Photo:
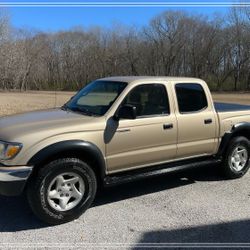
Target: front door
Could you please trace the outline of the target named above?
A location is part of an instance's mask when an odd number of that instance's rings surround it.
[[[177,131],[177,126],[175,114],[169,105],[169,100],[165,84],[143,84],[135,87],[130,91],[121,104],[130,104],[136,107],[137,111],[137,117],[133,120],[121,119],[111,139],[106,144],[106,157],[109,173],[143,167],[152,164],[164,162],[173,159],[176,155]],[[115,123],[111,119],[110,123]]]

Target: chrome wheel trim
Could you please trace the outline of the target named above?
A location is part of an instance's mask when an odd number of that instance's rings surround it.
[[[54,178],[49,185],[49,187],[47,193],[47,199],[50,206],[57,211],[61,212],[70,210],[77,206],[79,204],[83,197],[85,192],[85,185],[83,180],[81,176],[75,173],[71,172],[67,172],[59,175]]]
[[[229,165],[232,170],[238,172],[242,170],[245,166],[248,160],[248,152],[246,147],[242,145],[236,146],[232,153],[230,157],[229,158]]]

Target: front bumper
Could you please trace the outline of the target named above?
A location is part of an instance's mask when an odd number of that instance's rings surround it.
[[[0,195],[12,196],[19,195],[21,194],[24,189],[26,183],[32,171],[33,167],[29,166],[8,166],[0,165]]]

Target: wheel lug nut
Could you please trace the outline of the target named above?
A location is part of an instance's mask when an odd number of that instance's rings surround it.
[[[58,192],[61,192],[61,189],[58,189]]]
[[[69,194],[66,194],[66,197],[69,197]]]
[[[72,191],[71,187],[69,190],[70,191]]]
[[[60,194],[60,197],[63,197],[63,194]]]

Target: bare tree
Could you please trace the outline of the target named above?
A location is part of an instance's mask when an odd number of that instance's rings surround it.
[[[195,14],[191,15],[184,12],[168,11],[162,13],[151,20],[149,24],[141,28],[116,24],[109,28],[96,27],[85,29],[78,27],[65,31],[50,33],[41,32],[34,30],[19,30],[10,26],[9,17],[6,13],[0,12],[0,89],[18,89],[22,91],[29,89],[42,89],[75,90],[80,88],[90,81],[100,77],[115,75],[167,75],[200,77],[206,80],[213,90],[227,90],[250,89],[250,13],[249,8],[242,9],[232,8],[231,12],[225,16],[215,15],[211,18]]]

